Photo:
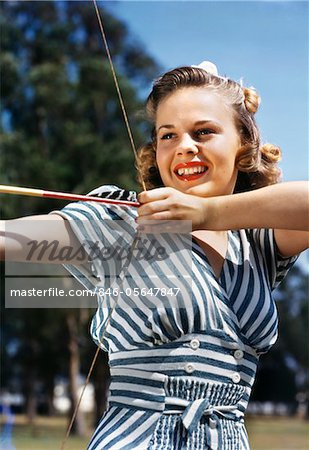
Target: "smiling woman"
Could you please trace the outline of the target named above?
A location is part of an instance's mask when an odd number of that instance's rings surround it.
[[[97,204],[91,201],[70,204],[60,211],[53,211],[53,227],[30,226],[25,237],[22,218],[11,222],[12,233],[8,235],[8,253],[14,249],[16,259],[29,240],[40,237],[49,241],[53,239],[57,226],[57,238],[62,245],[83,246],[86,256],[83,261],[67,261],[66,268],[89,290],[98,295],[98,308],[91,327],[91,334],[98,347],[108,352],[111,372],[109,407],[98,425],[89,445],[89,450],[166,450],[179,450],[185,448],[192,450],[247,450],[249,445],[244,423],[244,415],[254,381],[260,355],[268,351],[276,341],[278,318],[272,292],[285,276],[297,258],[297,254],[308,246],[308,208],[307,183],[278,183],[280,150],[271,144],[262,144],[254,116],[259,104],[259,98],[255,91],[209,71],[212,66],[184,67],[172,70],[157,80],[149,97],[147,106],[154,125],[153,140],[140,149],[141,176],[149,190],[139,194],[139,209],[127,206]],[[89,194],[103,197],[136,201],[136,193],[112,186],[102,186]],[[103,257],[113,245],[126,251],[126,258]],[[150,261],[147,257],[148,244],[161,251]],[[11,241],[22,235],[22,245],[14,246]],[[161,234],[157,228],[169,221]],[[179,233],[179,224],[188,226]],[[92,253],[94,243],[99,251]]]
[[[252,189],[276,183],[281,173],[276,165],[282,155],[279,148],[270,144],[260,145],[260,136],[254,117],[260,102],[258,94],[251,88],[244,88],[234,81],[200,69],[203,65],[209,67],[209,62],[204,63],[199,67],[184,67],[169,72],[157,80],[147,102],[147,109],[149,117],[156,125],[153,131],[153,141],[142,148],[140,152],[140,163],[143,177],[151,188],[162,185],[174,187],[184,192],[206,196],[209,188],[210,196],[228,194]],[[178,169],[189,169],[196,165],[202,169],[194,172],[205,175],[193,175],[190,170],[178,171]],[[213,190],[215,178],[221,176],[220,191]],[[203,185],[202,188],[193,189],[194,186]],[[224,191],[222,181],[227,185]],[[177,146],[177,158],[174,152]],[[168,161],[172,157],[176,161]]]
[[[237,176],[237,169],[234,164],[240,147],[240,139],[233,118],[226,105],[218,101],[218,95],[201,87],[194,87],[180,90],[169,96],[160,103],[156,115],[156,122],[158,126],[156,141],[156,160],[164,185],[174,187],[183,192],[194,194],[203,191],[203,196],[227,195],[233,192]],[[168,135],[165,124],[172,121],[172,125],[168,125]],[[179,172],[179,166],[184,173]],[[195,174],[192,166],[196,167]],[[198,172],[198,168],[203,169]]]

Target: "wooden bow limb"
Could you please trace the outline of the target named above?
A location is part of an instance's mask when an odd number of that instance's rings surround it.
[[[137,153],[132,134],[125,107],[119,85],[114,67],[102,21],[96,0],[92,0],[97,18],[99,27],[104,44],[108,59],[112,74],[118,97],[131,145],[135,158],[137,169],[141,175],[141,172],[140,164],[137,155]],[[115,304],[108,317],[101,335],[100,341],[88,372],[85,383],[73,413],[65,436],[62,442],[60,450],[64,450],[80,405],[84,393],[87,385],[88,385],[91,375],[105,336],[107,328],[112,318],[113,312],[118,302],[118,295]],[[133,255],[133,253],[139,241],[139,234],[137,234],[133,242],[127,262],[123,270],[123,274],[126,274]],[[139,203],[121,201],[121,204],[130,203],[130,206],[138,207]],[[141,177],[142,185],[144,191],[148,190],[142,175]],[[120,202],[116,201],[120,204]]]
[[[27,188],[21,187],[4,185],[0,185],[0,194],[8,194],[30,196],[46,198],[60,199],[78,201],[91,201],[106,204],[120,205],[123,206],[139,207],[141,205],[137,202],[118,200],[93,196],[83,195],[53,191],[49,191],[38,189]]]

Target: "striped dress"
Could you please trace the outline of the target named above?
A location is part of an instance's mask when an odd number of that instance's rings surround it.
[[[216,277],[203,251],[189,233],[137,235],[135,220],[137,213],[135,208],[105,205],[92,202],[71,203],[60,211],[53,211],[69,220],[71,228],[91,258],[90,262],[79,266],[67,266],[68,270],[86,287],[98,294],[98,308],[91,325],[91,334],[96,343],[109,354],[111,377],[109,405],[90,441],[88,450],[143,450],[245,450],[249,449],[248,439],[244,424],[244,415],[254,380],[259,356],[267,351],[277,339],[277,313],[271,292],[283,278],[296,258],[281,258],[277,252],[272,229],[228,231],[228,247],[220,278]],[[103,186],[89,194],[136,201],[136,194],[111,186]]]

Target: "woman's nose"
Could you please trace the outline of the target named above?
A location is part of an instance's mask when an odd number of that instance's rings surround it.
[[[198,148],[196,144],[196,143],[189,134],[185,134],[184,136],[183,134],[181,141],[178,143],[177,148],[177,153],[179,154],[194,153],[194,154],[199,152]]]

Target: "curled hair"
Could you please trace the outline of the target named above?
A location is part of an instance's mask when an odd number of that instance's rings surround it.
[[[260,134],[254,116],[258,109],[260,102],[260,97],[254,88],[243,87],[238,83],[230,79],[213,75],[198,67],[181,67],[168,72],[157,79],[147,100],[146,107],[147,114],[150,120],[155,123],[157,109],[161,101],[178,90],[187,87],[204,87],[223,96],[227,105],[231,108],[234,116],[235,125],[240,137],[241,145],[236,160],[236,166],[238,170],[238,175],[234,193],[246,191],[277,183],[281,174],[277,164],[281,157],[281,149],[273,144],[260,144]],[[152,141],[141,147],[138,152],[139,180],[143,179],[147,189],[164,186],[156,163],[156,139],[155,130],[153,130]]]

